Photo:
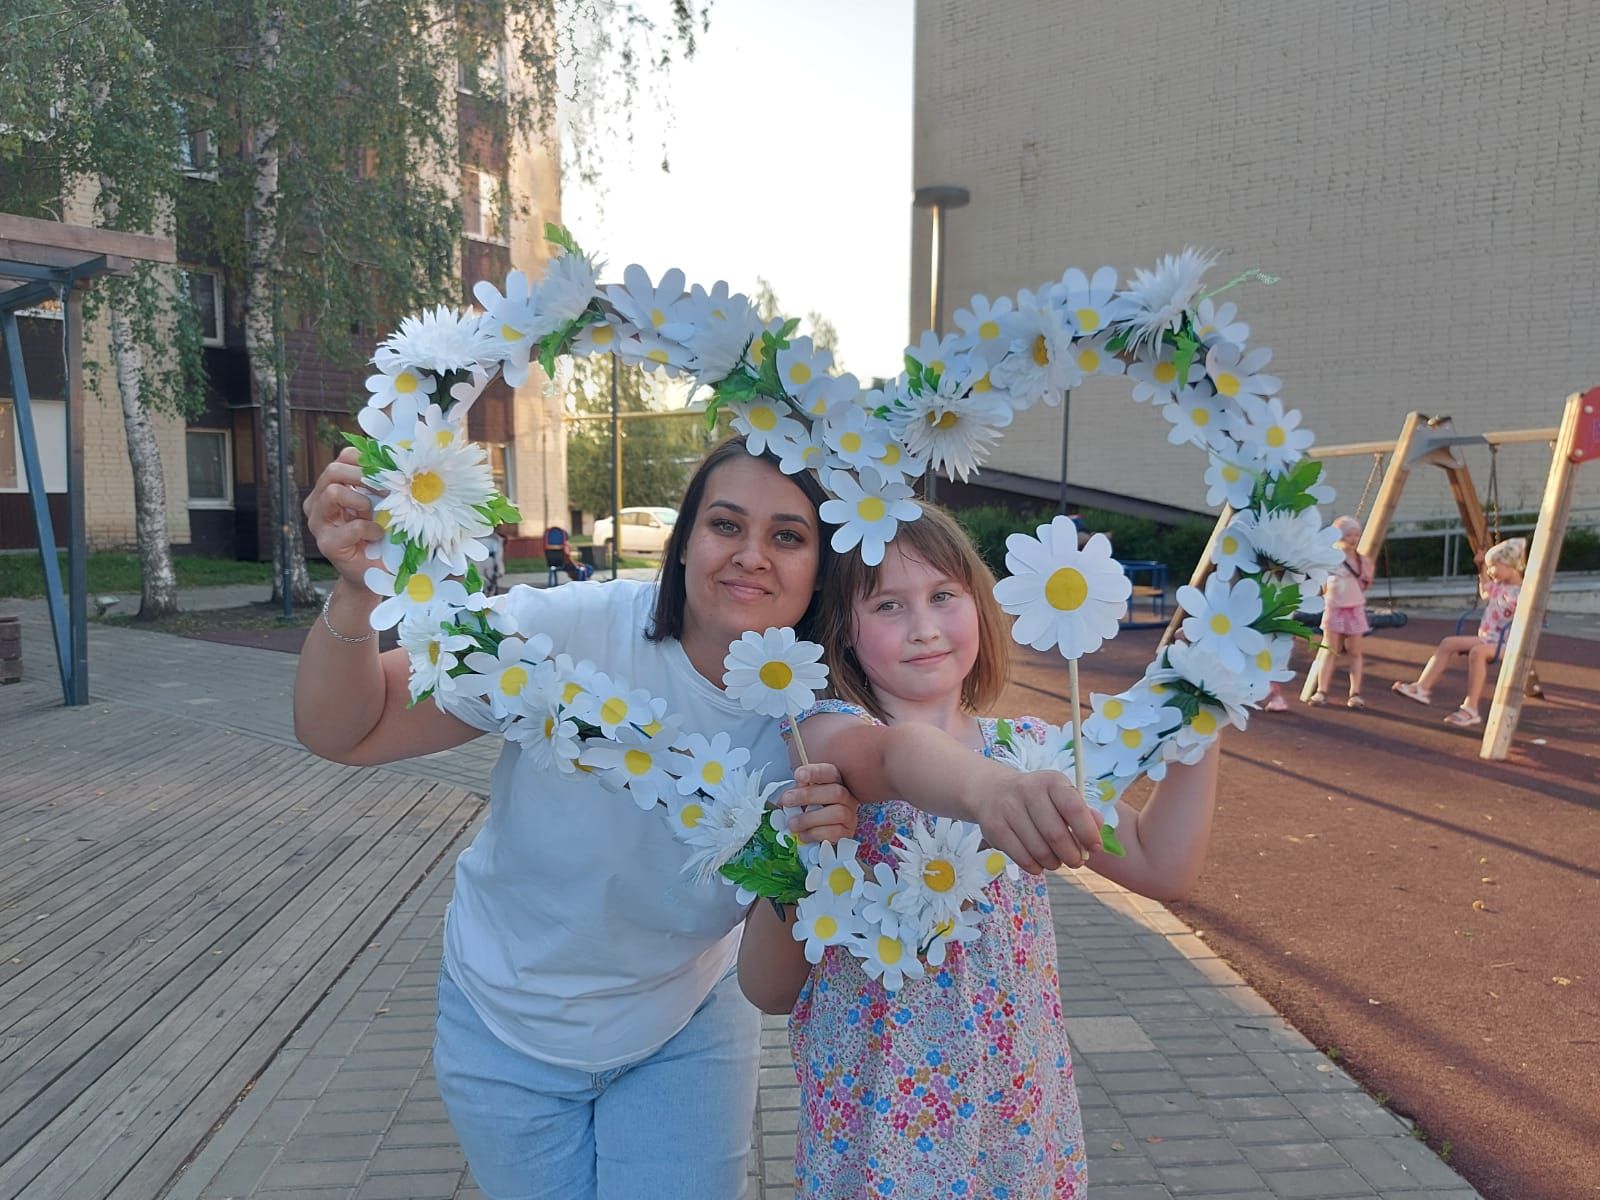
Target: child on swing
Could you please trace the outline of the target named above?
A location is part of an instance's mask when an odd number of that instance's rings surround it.
[[[1358,546],[1364,527],[1355,516],[1340,516],[1332,523],[1341,535],[1336,545],[1343,553],[1343,560],[1329,577],[1324,590],[1325,605],[1321,630],[1330,648],[1331,656],[1308,701],[1313,706],[1325,706],[1338,662],[1348,654],[1349,691],[1346,706],[1354,710],[1366,707],[1361,695],[1364,670],[1364,639],[1371,629],[1366,613],[1366,593],[1374,578],[1375,568],[1371,557],[1360,553]]]
[[[790,1013],[790,1042],[803,1100],[797,1135],[796,1196],[813,1200],[880,1195],[1063,1198],[1087,1195],[1084,1141],[1061,1005],[1053,925],[1042,869],[1087,866],[1142,894],[1166,900],[1184,895],[1198,874],[1208,841],[1216,781],[1216,747],[1194,766],[1173,765],[1142,812],[1123,805],[1118,829],[1127,857],[1102,852],[1098,820],[1059,771],[1022,773],[996,760],[997,723],[977,714],[998,699],[1008,679],[1009,646],[992,576],[952,518],[925,504],[920,518],[900,526],[879,567],[868,567],[856,552],[840,556],[823,587],[822,637],[836,695],[798,717],[810,757],[836,763],[858,800],[859,859],[870,882],[877,864],[898,862],[890,844],[938,814],[976,822],[988,843],[1007,852],[1027,875],[995,877],[976,906],[978,939],[945,944],[943,963],[911,966],[901,988],[891,993],[845,945],[827,946],[814,968],[790,930],[795,917],[759,903],[749,913],[738,966],[741,987],[767,1013]],[[1011,737],[1043,739],[1042,723],[1026,716],[1013,722]]]
[[[1489,665],[1499,657],[1505,636],[1515,614],[1526,564],[1526,538],[1512,538],[1497,543],[1484,552],[1479,587],[1485,610],[1476,634],[1444,637],[1415,682],[1395,682],[1392,689],[1407,698],[1425,705],[1431,703],[1431,690],[1458,654],[1466,656],[1468,677],[1466,696],[1459,708],[1444,719],[1446,723],[1459,728],[1475,728],[1483,723],[1478,707],[1487,681]]]

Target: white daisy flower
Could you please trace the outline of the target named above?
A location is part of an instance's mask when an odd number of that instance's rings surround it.
[[[922,936],[923,945],[922,954],[929,966],[938,967],[944,965],[949,945],[973,941],[980,937],[983,914],[974,909],[966,909],[939,919]]]
[[[657,284],[652,283],[648,272],[640,264],[630,264],[624,271],[622,285],[609,285],[604,290],[606,297],[620,315],[641,333],[681,347],[696,332],[689,318],[691,310],[685,288],[685,273],[676,267],[668,269]]]
[[[863,895],[865,884],[864,869],[858,859],[860,844],[855,838],[845,838],[835,845],[824,842],[815,845],[814,860],[807,873],[805,886],[808,893],[825,895],[844,900],[850,900]]]
[[[907,480],[919,478],[925,471],[928,464],[910,453],[899,441],[892,439],[886,443],[881,454],[870,463],[884,480]]]
[[[367,377],[365,385],[369,393],[367,404],[358,419],[370,410],[390,409],[389,417],[397,425],[403,425],[409,413],[412,420],[437,389],[437,380],[431,374],[407,365],[392,372],[382,371]]]
[[[747,710],[771,717],[782,717],[804,711],[815,702],[816,693],[826,688],[828,668],[820,662],[824,649],[816,643],[798,640],[792,627],[768,628],[762,633],[747,631],[731,644],[724,661],[725,671],[723,682],[728,694]]]
[[[687,371],[691,356],[687,347],[652,330],[635,330],[631,336],[619,339],[616,346],[618,357],[627,365],[636,366],[653,373],[658,372],[669,378],[676,378]]]
[[[787,401],[757,395],[747,402],[736,402],[729,405],[734,429],[746,437],[746,446],[753,455],[771,450],[777,452],[787,445],[791,447],[805,442],[807,433],[803,424],[794,417]]]
[[[605,738],[616,738],[620,729],[634,725],[654,737],[665,712],[665,700],[652,698],[646,690],[627,688],[619,682],[597,672],[583,700],[569,704],[582,718],[600,727]]]
[[[1236,518],[1222,531],[1213,548],[1211,558],[1216,567],[1214,575],[1226,580],[1232,580],[1236,574],[1253,574],[1258,569],[1255,551],[1244,526]]]
[[[982,833],[978,825],[938,817],[930,829],[919,820],[912,824],[909,841],[903,836],[897,838],[892,848],[900,863],[897,873],[907,886],[894,900],[902,916],[927,913],[935,920],[957,914],[964,904],[978,898],[988,881],[981,852]]]
[[[444,693],[452,689],[453,681],[449,672],[458,665],[460,652],[476,645],[475,639],[467,634],[446,632],[438,619],[414,613],[401,620],[399,628],[399,646],[408,653],[410,661],[410,692],[413,702],[421,693],[431,690]]]
[[[1076,366],[1084,376],[1115,376],[1124,374],[1127,368],[1121,359],[1105,349],[1111,335],[1104,334],[1092,337],[1082,338],[1075,341],[1073,351]]]
[[[704,813],[691,829],[685,829],[678,836],[699,851],[685,863],[684,872],[699,881],[705,882],[716,876],[721,867],[742,851],[766,816],[768,799],[773,792],[787,785],[787,781],[779,780],[763,786],[761,770],[753,774],[738,768],[713,793]]]
[[[1249,324],[1235,321],[1237,306],[1230,302],[1216,304],[1211,297],[1203,297],[1196,307],[1195,334],[1207,345],[1220,341],[1244,348],[1248,341],[1250,329]]]
[[[1000,435],[1000,429],[1011,423],[1012,415],[1009,405],[1001,400],[973,394],[961,395],[945,394],[942,386],[939,391],[906,397],[890,418],[897,439],[913,457],[965,482],[978,467]]]
[[[1115,268],[1103,265],[1090,279],[1078,268],[1069,268],[1054,289],[1055,298],[1064,310],[1079,337],[1091,337],[1103,331],[1116,316],[1118,306],[1115,299],[1117,276]]]
[[[1179,395],[1175,402],[1162,406],[1161,413],[1173,426],[1168,435],[1169,442],[1175,445],[1190,444],[1206,450],[1230,448],[1232,443],[1228,435],[1228,405],[1205,386],[1191,386]]]
[[[1128,694],[1112,695],[1090,692],[1092,714],[1082,722],[1084,737],[1100,743],[1112,743],[1123,729],[1152,724],[1157,720],[1158,707],[1150,700]]]
[[[834,363],[831,351],[816,349],[810,337],[801,336],[789,339],[787,346],[777,351],[777,373],[780,382],[790,396],[799,397],[818,381],[828,376]]]
[[[905,890],[906,886],[892,866],[884,862],[874,864],[871,878],[864,880],[857,892],[840,898],[846,900],[858,894],[860,900],[855,904],[863,920],[878,927],[889,936],[894,937],[900,934],[901,914],[895,906],[895,898]]]
[[[966,352],[985,366],[991,366],[1004,356],[1012,338],[1015,313],[1012,300],[1008,297],[1000,297],[992,302],[982,294],[971,297],[968,308],[957,309],[952,318],[961,332]]]
[[[627,790],[638,807],[646,812],[677,791],[675,778],[668,771],[669,760],[674,756],[665,739],[650,736],[632,725],[620,727],[613,739],[588,741],[579,757],[579,763],[600,773],[602,783],[613,790]]]
[[[745,766],[750,757],[750,751],[742,747],[734,747],[729,733],[719,732],[709,739],[699,734],[690,734],[676,741],[673,748],[681,753],[669,761],[668,768],[678,779],[677,787],[680,794],[688,795],[700,789],[709,789],[718,786],[735,770]]]
[[[582,357],[613,353],[621,354],[624,343],[633,341],[637,330],[629,323],[614,319],[606,319],[584,326],[573,341],[570,352],[574,357]]]
[[[482,330],[477,314],[442,305],[403,319],[398,330],[377,347],[373,360],[382,372],[398,376],[407,369],[442,374],[466,369],[476,363],[492,360],[495,356],[494,339]]]
[[[1177,602],[1188,615],[1182,623],[1183,636],[1191,643],[1215,655],[1228,669],[1238,672],[1245,670],[1246,661],[1265,645],[1264,635],[1249,626],[1262,615],[1261,590],[1256,580],[1247,577],[1233,584],[1216,572],[1206,580],[1204,592],[1190,584],[1178,588]]]
[[[832,549],[837,553],[845,553],[859,544],[862,562],[874,567],[882,561],[887,544],[892,541],[898,523],[919,518],[921,510],[912,499],[911,487],[901,481],[885,481],[875,469],[867,468],[856,475],[840,470],[831,471],[826,486],[834,496],[819,507],[820,520],[837,527],[831,538]]]
[[[451,577],[448,565],[433,559],[423,564],[408,579],[404,587],[395,591],[396,576],[375,568],[369,568],[364,575],[364,582],[369,590],[385,598],[374,610],[371,616],[371,628],[379,631],[392,628],[406,618],[436,621],[446,618],[450,612],[466,607],[467,594],[463,585]]]
[[[504,360],[503,374],[508,384],[515,387],[525,383],[530,367],[530,361],[537,339],[534,334],[537,294],[524,273],[515,269],[506,276],[504,294],[488,280],[478,281],[472,293],[485,311],[479,322],[491,341],[493,358]]]
[[[1117,316],[1130,333],[1130,348],[1136,351],[1147,345],[1158,343],[1164,334],[1178,329],[1193,303],[1205,273],[1216,261],[1216,255],[1187,247],[1181,254],[1162,256],[1153,271],[1138,269],[1123,291]]]
[[[861,404],[841,405],[829,413],[824,423],[824,438],[827,445],[850,468],[858,470],[870,467],[874,459],[882,454],[891,439],[891,428],[889,424],[875,417]]]
[[[1308,592],[1320,589],[1330,573],[1338,568],[1344,553],[1334,544],[1339,536],[1337,529],[1322,524],[1320,515],[1314,507],[1298,513],[1276,512],[1259,513],[1252,511],[1241,512],[1236,519],[1242,533],[1252,544],[1264,574],[1277,580],[1303,582]]]
[[[942,375],[963,351],[964,339],[958,334],[952,333],[939,336],[930,330],[923,333],[917,344],[906,348],[905,356]]]
[[[1229,721],[1226,710],[1209,705],[1202,704],[1191,721],[1183,726],[1164,749],[1171,748],[1178,752],[1174,757],[1175,761],[1194,763],[1203,755],[1204,750],[1217,736],[1223,725]],[[1198,753],[1187,753],[1198,749]]]
[[[1165,774],[1164,763],[1158,758],[1152,757],[1162,739],[1162,734],[1181,724],[1181,717],[1177,710],[1161,709],[1157,720],[1147,724],[1124,727],[1118,730],[1115,739],[1104,744],[1104,750],[1110,761],[1111,773],[1121,776],[1134,776],[1143,771],[1158,782]]]
[[[707,813],[714,803],[705,793],[697,791],[689,794],[667,795],[664,800],[668,811],[668,822],[675,837],[682,841],[705,819]]]
[[[832,415],[852,407],[861,407],[870,412],[883,402],[882,393],[875,391],[862,396],[860,382],[855,375],[847,372],[837,376],[829,375],[815,379],[797,397],[797,405],[817,423]]]
[[[880,980],[887,991],[895,992],[902,988],[907,979],[921,979],[925,973],[920,957],[918,941],[915,931],[902,929],[898,936],[890,935],[875,927],[868,926],[866,932],[853,943],[852,949],[862,961],[862,969],[870,978]]]
[[[1283,473],[1302,458],[1314,441],[1313,432],[1300,428],[1301,416],[1299,410],[1284,410],[1281,398],[1275,396],[1264,401],[1249,396],[1240,400],[1244,420],[1233,425],[1233,432],[1248,455],[1262,460],[1273,473]]]
[[[558,770],[566,775],[575,773],[583,745],[577,723],[560,706],[544,702],[530,705],[527,714],[513,724],[507,736],[522,745],[537,770],[543,771]]]
[[[1206,502],[1210,507],[1219,507],[1225,503],[1236,510],[1249,509],[1254,488],[1261,473],[1260,465],[1242,461],[1238,458],[1223,456],[1213,449],[1208,451],[1210,465],[1203,478],[1208,487]]]
[[[456,442],[443,446],[424,440],[406,448],[393,448],[395,468],[378,471],[373,485],[387,493],[374,507],[389,514],[391,528],[437,552],[456,550],[464,540],[481,538],[493,530],[488,521],[476,510],[495,493],[485,448],[473,442]]]
[[[1242,730],[1246,727],[1248,717],[1247,708],[1254,702],[1247,687],[1242,683],[1237,672],[1227,666],[1210,649],[1185,642],[1174,642],[1165,651],[1165,667],[1155,668],[1147,678],[1154,676],[1153,682],[1161,682],[1161,676],[1183,680],[1207,695],[1223,709],[1230,723]]]
[[[785,439],[773,442],[773,452],[778,454],[780,470],[786,474],[793,475],[805,470],[821,471],[828,461],[829,457],[824,435],[823,422],[815,422],[810,431],[797,439]]]
[[[548,657],[551,646],[550,637],[541,634],[525,642],[520,638],[507,637],[500,642],[495,653],[477,652],[466,655],[465,663],[475,674],[472,690],[468,694],[485,695],[495,716],[503,718],[526,712],[525,692],[534,681],[536,666]]]
[[[1289,665],[1295,639],[1289,635],[1268,635],[1264,647],[1256,653],[1252,661],[1253,673],[1259,677],[1264,694],[1267,685],[1286,682],[1293,678],[1295,673]]]
[[[1277,392],[1282,383],[1278,378],[1262,373],[1262,369],[1271,361],[1272,351],[1264,346],[1246,352],[1231,344],[1219,342],[1208,349],[1205,361],[1206,370],[1218,395],[1230,400],[1241,400],[1247,397],[1267,398]]]
[[[1014,640],[1042,651],[1057,645],[1064,657],[1075,658],[1098,649],[1102,642],[1117,635],[1131,592],[1131,583],[1111,554],[1111,544],[1103,534],[1095,534],[1079,551],[1077,528],[1069,517],[1058,516],[1048,525],[1038,527],[1035,538],[1022,533],[1008,535],[1006,565],[1011,574],[996,585],[995,595],[1004,610],[1018,618],[1011,631]]]
[[[1014,882],[1021,876],[1020,868],[1003,852],[992,847],[985,847],[981,853],[981,861],[987,879],[992,882],[1003,875]]]
[[[1015,338],[1010,351],[990,370],[991,378],[1009,397],[1014,408],[1025,408],[1040,400],[1051,406],[1059,405],[1064,392],[1081,385],[1084,377],[1077,364],[1071,326],[1045,293],[1035,294],[1024,290],[1019,295]]]
[[[801,898],[796,907],[796,918],[792,933],[795,940],[803,943],[806,960],[814,964],[820,962],[826,947],[836,945],[848,945],[866,933],[865,926],[853,910],[848,897],[842,899],[827,893],[817,893]]]
[[[537,311],[529,334],[537,340],[562,328],[580,316],[600,294],[597,277],[601,264],[586,255],[563,252],[550,261],[538,286]]]
[[[684,343],[689,355],[688,365],[699,383],[709,385],[721,382],[744,360],[752,340],[760,335],[762,322],[746,296],[740,294],[728,295],[728,284],[719,282],[709,294],[698,285],[693,285],[688,303],[688,317],[695,331]]]
[[[1191,362],[1186,380],[1180,383],[1176,364],[1169,359],[1151,361],[1141,360],[1127,366],[1127,376],[1135,382],[1131,394],[1135,402],[1155,401],[1163,404],[1171,401],[1188,386],[1197,382],[1204,377],[1204,365]]]
[[[1074,771],[1074,748],[1069,728],[1046,725],[1042,738],[1036,739],[1032,737],[1014,734],[1010,741],[996,750],[994,759],[1021,772],[1055,771],[1070,778]]]

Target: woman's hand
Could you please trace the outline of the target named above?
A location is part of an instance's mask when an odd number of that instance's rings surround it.
[[[365,589],[364,574],[373,564],[366,554],[367,544],[384,538],[384,531],[373,519],[373,498],[363,487],[357,450],[347,447],[321,474],[303,506],[310,530],[321,553],[338,572],[343,580],[354,587]]]
[[[853,837],[857,827],[857,799],[843,784],[840,772],[834,764],[814,762],[795,769],[795,786],[784,793],[779,804],[788,811],[789,829],[802,842],[836,842],[843,838]]]
[[[987,843],[1007,854],[1023,870],[1033,875],[1062,866],[1074,869],[1083,866],[1091,852],[1101,849],[1100,820],[1065,776],[1054,770],[1023,773],[1011,772],[1006,780],[992,781],[984,796],[973,798],[972,805]]]

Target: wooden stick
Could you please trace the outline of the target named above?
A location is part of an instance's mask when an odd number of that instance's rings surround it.
[[[1075,785],[1081,796],[1085,793],[1084,762],[1080,724],[1080,697],[1078,664],[1076,659],[1068,659],[1071,712],[1070,713],[1073,737]]]
[[[809,765],[809,760],[800,730],[800,724],[796,714],[791,714],[790,719],[792,736],[800,761],[801,765]]]

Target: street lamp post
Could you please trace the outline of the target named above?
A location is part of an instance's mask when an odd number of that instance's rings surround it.
[[[932,230],[930,264],[930,312],[929,325],[937,337],[942,337],[945,248],[944,217],[946,211],[967,205],[970,201],[970,192],[966,188],[950,185],[931,185],[915,189],[913,200],[914,207],[929,209],[932,222]],[[937,488],[937,473],[930,467],[925,476],[924,494],[929,501],[935,501]]]

